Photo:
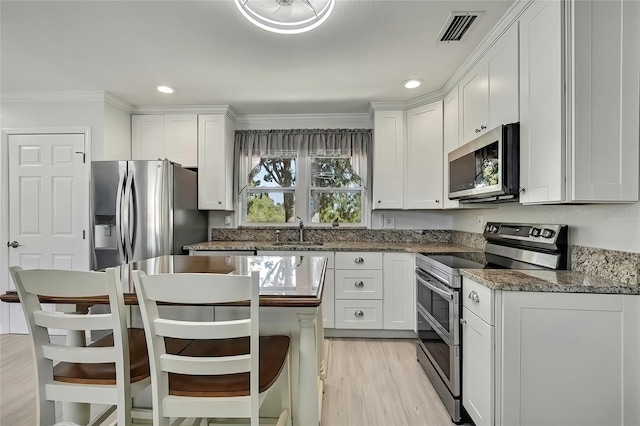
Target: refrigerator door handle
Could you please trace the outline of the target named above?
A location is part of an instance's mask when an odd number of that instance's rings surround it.
[[[132,220],[132,197],[133,177],[132,173],[127,176],[124,193],[124,208],[125,212],[123,216],[126,218],[125,225],[126,223],[124,235],[125,247],[128,261],[133,258],[133,250],[132,241],[134,237],[135,229],[135,219]]]
[[[124,230],[122,202],[123,195],[124,191],[124,187],[126,175],[125,173],[121,173],[118,184],[117,188],[116,205],[116,234],[117,246],[119,254],[120,259],[125,259],[124,246]]]

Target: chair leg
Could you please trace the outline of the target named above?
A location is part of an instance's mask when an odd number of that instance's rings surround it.
[[[277,426],[292,426],[291,403],[291,379],[290,375],[291,367],[291,357],[288,353],[283,370],[280,377],[281,401],[281,406],[282,412],[279,419],[278,418]],[[286,416],[284,419],[283,417],[286,411]],[[285,421],[282,424],[281,421]]]

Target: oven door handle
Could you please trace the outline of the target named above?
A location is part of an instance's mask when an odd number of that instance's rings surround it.
[[[419,273],[416,273],[416,279],[422,284],[428,288],[441,296],[450,300],[453,300],[454,296],[454,294],[441,289],[437,287],[423,278]]]

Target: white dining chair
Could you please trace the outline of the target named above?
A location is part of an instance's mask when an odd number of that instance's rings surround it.
[[[43,426],[50,426],[56,423],[55,401],[109,405],[90,420],[90,425],[103,423],[117,409],[117,424],[122,425],[131,425],[132,397],[150,384],[148,358],[143,329],[127,329],[122,286],[113,268],[100,272],[36,269],[27,271],[19,267],[9,267],[26,318],[33,345],[37,377],[37,413],[38,423]],[[39,300],[39,295],[63,299],[71,297],[94,297],[107,295],[111,313],[99,314],[88,314],[49,312],[43,309]],[[87,347],[75,347],[56,344],[51,341],[49,329],[62,329],[71,332],[98,330],[109,330],[110,334]]]
[[[180,423],[186,418],[195,418],[194,424],[206,418],[207,422],[219,419],[250,419],[252,426],[259,425],[259,409],[270,389],[278,381],[281,391],[281,410],[276,425],[291,425],[291,396],[289,356],[290,336],[259,336],[259,296],[258,271],[248,276],[197,273],[147,275],[141,271],[133,271],[133,277],[147,339],[152,380],[153,425],[162,426]],[[195,322],[161,318],[157,303],[198,304],[223,304],[249,301],[250,309],[246,318],[232,320]],[[178,355],[166,354],[162,337],[178,337],[178,335],[194,341]]]

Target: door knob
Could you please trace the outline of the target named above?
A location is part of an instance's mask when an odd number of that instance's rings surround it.
[[[16,248],[20,246],[20,245],[17,241],[13,241],[11,242],[7,242],[7,247]]]

